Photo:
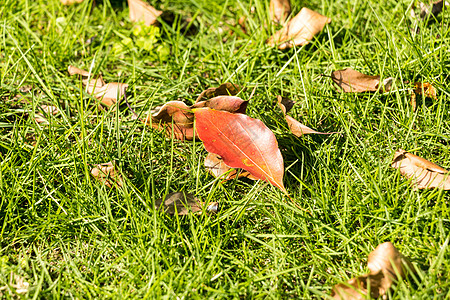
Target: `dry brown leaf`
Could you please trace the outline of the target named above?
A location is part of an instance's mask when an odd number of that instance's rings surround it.
[[[201,212],[202,208],[205,204],[199,201],[200,200],[193,195],[185,192],[174,192],[167,195],[164,199],[162,198],[155,201],[155,209],[164,209],[164,212],[170,214],[186,215],[190,212],[195,213]],[[207,211],[214,212],[218,211],[218,202],[210,202],[206,209]]]
[[[91,170],[91,175],[102,183],[111,188],[116,183],[118,187],[122,187],[123,183],[122,177],[119,173],[115,168],[114,164],[111,162],[107,162],[109,163],[105,163],[99,164]]]
[[[369,254],[368,261],[368,267],[370,271],[368,274],[354,278],[345,283],[341,283],[334,286],[332,292],[331,296],[336,299],[351,300],[367,299],[368,292],[370,289],[370,297],[377,298],[385,294],[395,282],[404,278],[407,276],[407,270],[415,271],[413,265],[388,241],[377,246],[377,248]]]
[[[191,110],[184,102],[180,101],[170,101],[161,107],[160,110],[153,114],[148,116],[144,121],[147,125],[151,125],[152,127],[160,130],[165,129],[168,136],[171,137],[173,132],[174,137],[181,140],[185,139],[192,140],[194,136],[193,124],[194,120],[194,115]]]
[[[436,90],[433,85],[427,82],[416,82],[414,85],[414,90],[415,94],[420,95],[431,98],[437,101]]]
[[[237,177],[244,177],[248,178],[252,180],[258,180],[248,172],[240,169],[234,169],[230,167],[225,164],[220,156],[213,153],[208,153],[208,155],[206,156],[204,164],[207,171],[217,178],[223,178],[224,180],[228,180],[233,179]],[[231,170],[226,176],[223,175]]]
[[[267,42],[271,46],[278,45],[278,49],[284,49],[299,45],[302,46],[308,44],[313,38],[317,34],[323,29],[325,25],[330,23],[331,19],[316,12],[304,7],[295,17],[285,24],[283,28],[270,37]]]
[[[87,87],[87,93],[91,94],[101,101],[101,103],[109,107],[113,106],[117,101],[117,99],[121,99],[125,94],[128,84],[115,82],[109,83],[105,83],[101,75],[95,76],[87,71],[78,68],[73,66],[69,66],[68,69],[69,74],[73,75],[77,74],[83,77],[82,83]]]
[[[42,105],[41,108],[45,114],[50,115],[56,115],[59,111],[57,107],[55,106]],[[35,114],[35,120],[37,123],[41,123],[48,122],[44,115],[40,113],[36,113],[38,114]]]
[[[163,12],[156,9],[144,1],[140,0],[128,0],[129,10],[129,16],[131,21],[136,22],[143,21],[146,26],[149,26],[156,23],[157,19]]]
[[[201,101],[194,104],[190,109],[206,107],[213,109],[227,111],[233,113],[241,113],[245,114],[248,102],[243,100],[239,97],[235,96],[219,96],[212,98],[205,101]]]
[[[332,72],[331,77],[334,83],[340,87],[343,91],[347,93],[352,92],[360,93],[358,92],[373,92],[381,90],[386,92],[390,90],[393,82],[393,77],[386,78],[380,86],[380,76],[374,76],[363,74],[350,68],[347,68],[343,70],[339,70]]]
[[[402,175],[413,179],[413,184],[415,189],[435,188],[447,190],[450,190],[450,173],[441,167],[427,160],[413,154],[407,152],[401,149],[399,149],[394,156],[392,167],[399,169]]]
[[[300,137],[305,134],[332,134],[337,132],[325,133],[319,132],[312,129],[302,124],[295,119],[288,115],[287,116],[287,112],[291,109],[295,102],[292,101],[286,98],[280,97],[282,96],[277,96],[278,104],[281,109],[282,110],[289,127],[292,133],[298,137]]]
[[[269,9],[271,20],[277,23],[284,23],[288,17],[291,11],[291,7],[290,0],[271,0],[270,3],[270,7]]]
[[[81,3],[85,0],[61,0],[61,3],[64,5],[71,5],[75,3]]]
[[[200,101],[223,95],[224,96],[234,96],[240,91],[240,87],[229,82],[221,84],[219,87],[213,88],[209,88],[203,91],[198,97],[195,102],[196,104]]]

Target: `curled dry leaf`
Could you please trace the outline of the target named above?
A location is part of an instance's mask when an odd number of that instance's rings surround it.
[[[269,9],[271,20],[277,23],[284,23],[288,17],[291,11],[291,7],[290,0],[271,0]]]
[[[233,113],[241,113],[245,114],[248,102],[243,100],[239,97],[233,96],[218,96],[207,100],[198,102],[191,106],[192,109],[197,108],[208,107],[212,109],[227,111]]]
[[[118,99],[122,98],[126,91],[128,84],[120,83],[116,82],[110,83],[105,83],[101,75],[96,77],[92,74],[82,69],[77,68],[73,66],[69,66],[68,69],[69,74],[73,75],[77,74],[83,77],[82,83],[87,87],[87,92],[102,101],[100,102],[109,107],[116,103]]]
[[[208,108],[198,108],[193,110],[196,118],[195,126],[199,137],[203,142],[206,150],[211,153],[219,155],[227,166],[234,168],[241,168],[247,171],[255,177],[269,182],[286,193],[283,183],[284,170],[283,159],[279,150],[277,141],[273,133],[259,120],[251,118],[243,114],[234,114],[224,111],[220,111]]]
[[[239,93],[240,89],[238,85],[233,84],[229,82],[221,84],[219,87],[211,88],[209,88],[203,91],[197,98],[195,103],[197,103],[200,101],[209,99],[214,97],[221,96],[234,96]]]
[[[152,126],[152,127],[160,130],[165,129],[168,135],[168,136],[172,136],[172,132],[174,137],[181,140],[185,139],[192,140],[194,136],[193,123],[194,125],[194,115],[191,110],[184,102],[180,101],[170,101],[161,107],[159,111],[154,114],[147,117],[145,123]]]
[[[202,208],[205,204],[201,202],[193,195],[189,193],[183,192],[174,192],[167,195],[164,199],[162,198],[155,201],[155,209],[163,209],[165,213],[171,214],[186,215],[190,212],[197,213],[202,211]],[[214,212],[218,211],[218,202],[210,202],[206,209],[207,211]]]
[[[140,0],[128,0],[129,10],[129,16],[131,21],[136,22],[143,21],[146,26],[149,26],[156,23],[157,19],[163,12],[156,9],[144,1]]]
[[[284,25],[284,27],[268,39],[267,43],[271,46],[279,45],[278,48],[283,49],[289,48],[300,45],[301,46],[308,44],[313,38],[317,34],[323,29],[325,25],[330,23],[331,19],[320,14],[305,7],[294,17],[294,18]]]
[[[381,90],[386,92],[390,91],[393,82],[393,78],[391,77],[384,79],[380,85],[380,76],[374,76],[363,74],[350,68],[347,68],[343,70],[339,70],[332,72],[331,77],[334,83],[340,87],[345,93],[354,92],[358,93],[361,92],[373,92]]]
[[[450,190],[450,173],[446,170],[435,164],[427,160],[413,154],[407,152],[401,149],[400,149],[395,153],[392,167],[400,170],[401,174],[409,178],[413,178],[413,184],[415,189],[435,188],[447,190]]]
[[[332,292],[332,297],[336,299],[351,300],[367,299],[368,293],[370,289],[370,297],[377,298],[385,294],[391,287],[394,283],[406,277],[408,270],[414,271],[415,270],[412,264],[389,242],[382,243],[374,251],[369,254],[368,261],[368,266],[370,273],[352,279],[345,283],[341,283],[334,286]]]
[[[111,161],[107,163],[99,164],[91,170],[91,175],[102,183],[111,188],[116,183],[118,187],[122,187],[123,183],[122,177],[121,176],[117,171],[114,165]]]
[[[57,107],[55,106],[42,105],[41,108],[43,112],[47,115],[56,115],[59,111]],[[41,113],[37,113],[35,116],[35,121],[38,123],[48,123],[48,122],[45,116]]]
[[[305,134],[332,134],[337,132],[325,133],[319,132],[312,129],[302,124],[295,119],[288,115],[287,116],[287,112],[292,108],[292,106],[296,103],[286,98],[280,97],[282,96],[277,96],[278,104],[281,109],[282,110],[289,127],[292,133],[298,137],[299,137]]]
[[[222,178],[228,180],[233,179],[237,177],[245,177],[254,180],[258,179],[252,176],[249,172],[231,168],[225,164],[220,156],[213,153],[208,153],[208,155],[206,156],[204,164],[207,171],[217,178]],[[230,170],[231,170],[225,177],[224,175]]]

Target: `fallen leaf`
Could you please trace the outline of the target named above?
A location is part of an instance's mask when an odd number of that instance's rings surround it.
[[[283,49],[289,48],[300,45],[301,46],[308,44],[313,38],[317,34],[323,29],[325,25],[330,23],[331,19],[320,14],[305,7],[294,17],[294,18],[284,25],[284,27],[268,39],[267,43],[271,46],[279,45],[278,48]]]
[[[277,23],[284,23],[289,15],[291,11],[291,7],[290,0],[271,0],[269,9],[271,20]]]
[[[190,212],[194,213],[201,212],[202,208],[205,204],[201,202],[193,195],[189,193],[183,192],[174,192],[167,195],[164,199],[162,198],[155,201],[155,209],[162,209],[163,207],[165,213],[171,214],[186,215]],[[206,209],[207,211],[214,212],[218,211],[218,202],[210,202]]]
[[[273,133],[266,127],[262,121],[255,119],[243,114],[234,114],[224,111],[220,111],[207,108],[198,108],[193,110],[196,120],[195,126],[199,137],[203,142],[206,150],[211,153],[219,155],[227,166],[234,168],[241,168],[247,171],[255,177],[269,182],[286,193],[283,183],[284,170],[283,159],[278,148],[278,143]]]
[[[249,173],[249,172],[238,169],[234,169],[226,165],[223,160],[220,156],[213,153],[208,153],[208,155],[206,156],[204,164],[207,171],[217,178],[222,178],[226,180],[233,179],[237,177],[245,177],[254,180],[259,180]],[[227,173],[225,177],[225,173]],[[228,173],[226,172],[231,171]]]
[[[373,92],[381,90],[388,91],[390,90],[393,81],[393,77],[386,78],[380,86],[380,76],[374,76],[363,74],[350,68],[347,68],[343,70],[339,70],[332,72],[331,77],[334,83],[338,85],[345,93],[354,92],[358,93],[361,92]]]
[[[287,112],[291,109],[295,102],[292,101],[286,98],[280,97],[282,96],[277,96],[278,104],[281,109],[282,110],[289,127],[292,133],[298,137],[299,137],[305,134],[324,134],[326,135],[335,133],[337,132],[325,133],[319,132],[312,129],[302,124],[298,121],[287,114]],[[289,109],[286,108],[288,107]]]
[[[115,183],[118,187],[122,187],[123,183],[123,181],[121,175],[116,171],[115,167],[112,162],[108,162],[108,163],[99,164],[91,170],[91,175],[102,183],[111,188]]]
[[[224,96],[234,96],[239,93],[240,89],[238,85],[235,85],[229,82],[221,84],[219,87],[213,88],[209,88],[203,91],[197,98],[195,103],[197,103],[200,101],[223,95]]]
[[[140,0],[128,0],[129,10],[129,16],[131,21],[136,22],[143,21],[146,26],[149,26],[156,23],[157,19],[163,12],[156,9],[144,1]]]
[[[450,173],[441,167],[427,160],[413,154],[407,152],[401,149],[400,149],[395,153],[392,167],[400,170],[401,174],[409,178],[413,178],[413,184],[415,189],[435,188],[447,190],[450,190]]]
[[[152,126],[152,127],[160,130],[165,129],[169,137],[173,136],[178,139],[183,140],[183,139],[192,140],[194,136],[193,123],[194,125],[194,115],[191,110],[184,102],[180,101],[170,101],[161,107],[159,111],[151,115],[146,118],[145,123]]]
[[[423,20],[424,19],[428,18],[432,16],[436,18],[438,14],[442,12],[444,5],[449,6],[450,4],[448,1],[441,0],[433,3],[430,11],[430,5],[424,4],[426,3],[419,2],[420,12],[420,16]]]
[[[375,298],[382,296],[390,289],[393,284],[407,276],[407,270],[414,271],[415,270],[412,264],[395,248],[391,242],[386,242],[377,246],[377,248],[369,254],[368,261],[368,267],[370,271],[368,274],[354,278],[345,283],[341,283],[334,286],[332,292],[331,296],[336,299],[348,300],[367,299],[368,292],[370,291],[370,297]]]
[[[245,114],[248,102],[243,100],[239,97],[233,96],[218,96],[207,100],[198,102],[191,106],[192,109],[197,108],[207,107],[213,109],[231,112],[232,113],[241,113]]]
[[[87,92],[102,101],[100,102],[109,107],[110,107],[116,103],[118,98],[120,100],[125,93],[128,86],[128,84],[115,82],[109,83],[105,83],[101,75],[96,77],[92,74],[82,69],[77,68],[73,66],[69,66],[68,69],[69,74],[72,75],[78,74],[84,77],[82,81],[85,86],[87,86]]]
[[[61,0],[61,3],[64,5],[71,5],[75,3],[81,3],[85,0]]]
[[[436,90],[433,85],[427,82],[416,82],[414,85],[414,90],[415,94],[425,96],[423,97],[428,97],[437,100],[436,91]]]
[[[43,112],[47,115],[56,115],[59,111],[57,107],[55,106],[42,105],[40,106]],[[35,121],[38,123],[44,123],[44,122],[48,123],[48,122],[45,116],[41,113],[36,113],[35,116]]]

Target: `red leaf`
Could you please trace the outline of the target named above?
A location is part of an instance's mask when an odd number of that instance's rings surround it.
[[[283,161],[275,136],[261,121],[242,114],[233,114],[228,112],[215,110],[207,108],[199,108],[193,110],[196,118],[195,128],[200,139],[202,140],[207,151],[221,156],[226,165],[233,168],[241,168],[247,171],[255,177],[269,182],[286,193],[283,183],[284,168]]]

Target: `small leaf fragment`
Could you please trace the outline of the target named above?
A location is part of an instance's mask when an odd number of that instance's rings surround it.
[[[335,133],[337,132],[325,133],[319,132],[312,129],[302,124],[295,119],[285,113],[295,104],[293,103],[296,103],[280,96],[277,96],[278,104],[281,109],[282,110],[289,127],[292,133],[298,137],[300,137],[305,134],[322,134],[326,135]],[[286,107],[287,104],[290,108],[288,109]]]
[[[332,292],[331,296],[336,299],[348,300],[361,299],[361,300],[366,299],[370,289],[370,297],[375,298],[382,296],[399,280],[401,280],[407,276],[407,271],[409,270],[414,272],[415,270],[413,266],[406,257],[405,257],[395,248],[391,242],[386,242],[377,246],[377,248],[369,254],[368,261],[368,266],[370,273],[352,279],[345,283],[341,283],[334,286]]]
[[[123,183],[122,177],[119,173],[115,168],[114,164],[111,162],[107,162],[109,163],[105,163],[99,164],[91,170],[91,174],[94,175],[92,176],[102,183],[111,188],[112,187],[113,187],[116,183],[118,187],[122,187]]]
[[[117,101],[117,99],[121,99],[125,93],[128,86],[128,84],[115,82],[109,83],[105,83],[101,75],[96,77],[92,74],[87,71],[78,68],[73,66],[69,66],[68,69],[69,74],[72,75],[78,74],[84,77],[82,81],[85,86],[87,86],[87,93],[91,94],[101,101],[101,103],[109,107],[113,106]]]
[[[60,0],[63,5],[71,5],[75,3],[81,3],[85,0]]]
[[[412,183],[415,189],[436,188],[446,190],[450,190],[450,173],[445,169],[425,159],[400,149],[395,153],[392,165],[393,168],[399,169],[401,174],[408,178],[412,178],[413,182]]]
[[[304,7],[297,15],[284,25],[284,27],[268,39],[267,43],[271,46],[278,45],[278,49],[284,49],[296,46],[302,46],[308,44],[313,38],[317,34],[323,29],[325,25],[330,23],[331,19],[316,12]]]
[[[416,82],[414,85],[414,90],[415,94],[424,96],[425,97],[431,98],[435,100],[437,100],[436,90],[434,86],[431,84],[427,82]]]
[[[283,183],[284,170],[283,159],[278,148],[278,143],[273,133],[260,120],[252,118],[243,114],[234,114],[224,111],[220,111],[207,108],[198,108],[193,110],[196,118],[195,126],[199,137],[203,142],[206,150],[211,153],[219,155],[227,166],[234,168],[241,168],[247,171],[256,178],[269,182],[286,193]]]
[[[331,77],[334,83],[340,87],[344,92],[348,93],[352,92],[356,93],[367,92],[373,92],[381,90],[388,92],[390,89],[394,78],[386,78],[380,86],[380,75],[375,76],[363,74],[350,68],[345,69],[332,72]]]
[[[162,198],[155,201],[155,209],[163,209],[165,213],[173,215],[175,214],[182,215],[186,215],[190,212],[195,213],[201,212],[204,205],[204,203],[201,203],[198,198],[194,197],[194,195],[189,193],[183,192],[174,192],[167,195],[164,199]],[[213,212],[217,212],[218,208],[218,202],[210,202],[206,208],[207,211]]]
[[[233,84],[229,82],[227,82],[222,84],[218,87],[212,87],[205,90],[199,95],[195,102],[196,104],[200,101],[209,99],[214,97],[221,96],[234,96],[239,93],[240,89],[238,85]]]
[[[290,0],[271,0],[269,9],[271,20],[275,22],[276,23],[284,23],[288,17],[291,11],[291,7]]]
[[[208,153],[208,155],[206,156],[204,164],[207,171],[217,178],[223,178],[224,180],[228,180],[233,179],[237,177],[245,177],[254,180],[259,180],[249,173],[249,172],[238,169],[234,169],[226,165],[223,160],[220,156],[213,153]],[[230,170],[231,170],[227,175],[226,173]]]
[[[157,19],[163,12],[156,9],[144,1],[140,0],[128,0],[129,10],[129,16],[131,21],[136,22],[143,21],[146,26],[149,26],[156,23]]]

